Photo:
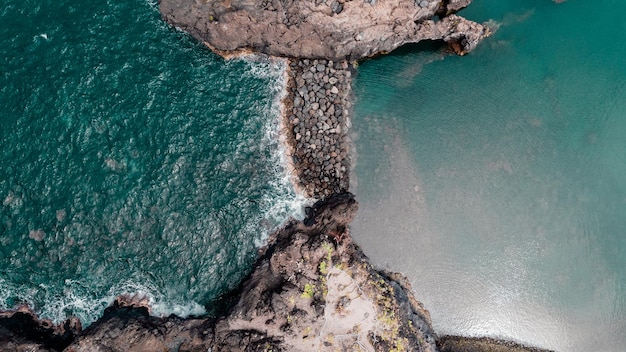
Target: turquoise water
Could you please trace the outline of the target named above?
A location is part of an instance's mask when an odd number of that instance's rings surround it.
[[[361,64],[355,83],[356,106],[353,121],[357,158],[353,188],[362,206],[351,233],[379,265],[407,273],[419,298],[430,311],[437,332],[502,337],[562,351],[626,351],[626,64],[626,23],[623,19],[626,3],[622,1],[591,2],[571,0],[558,5],[550,1],[514,1],[476,0],[462,15],[478,21],[492,20],[500,26],[496,33],[467,57],[445,56],[433,46],[422,46],[423,51],[407,50]]]
[[[250,268],[256,249],[270,231],[291,215],[299,215],[300,204],[281,166],[281,152],[277,137],[278,98],[283,86],[281,63],[241,61],[225,62],[184,34],[170,28],[160,20],[156,3],[143,0],[98,1],[8,1],[0,11],[0,310],[26,302],[44,317],[59,321],[72,314],[80,317],[86,325],[95,319],[117,294],[144,294],[152,303],[156,314],[203,314],[206,304],[237,284]]]

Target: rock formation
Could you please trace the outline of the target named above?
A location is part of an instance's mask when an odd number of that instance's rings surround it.
[[[402,275],[373,269],[365,255],[351,240],[348,227],[359,206],[350,193],[343,193],[331,196],[309,208],[305,221],[290,221],[284,228],[272,235],[268,245],[261,249],[253,271],[237,290],[225,300],[232,302],[224,315],[214,318],[153,317],[140,300],[121,297],[105,311],[102,317],[83,331],[77,319],[70,319],[57,326],[46,320],[38,320],[33,313],[25,309],[0,314],[0,351],[78,352],[212,351],[437,351],[439,345],[442,351],[516,351],[541,352],[539,350],[497,340],[445,337],[438,342],[431,326],[429,314],[413,295],[410,284]]]
[[[546,350],[542,349],[525,346],[509,341],[495,339],[482,337],[483,338],[478,338],[455,336],[443,336],[438,339],[437,344],[439,348],[440,352],[551,352]]]
[[[378,54],[390,52],[403,45],[428,40],[441,40],[449,44],[459,54],[464,54],[474,49],[481,39],[490,34],[489,30],[482,25],[452,14],[469,4],[471,0],[305,0],[160,0],[160,11],[166,21],[186,31],[215,50],[226,54],[247,51],[263,53],[274,56],[300,58],[325,59],[335,61],[352,61]]]
[[[61,324],[57,325],[46,319],[38,319],[34,313],[26,307],[23,306],[13,311],[7,312],[0,312],[0,351],[56,351],[68,345],[79,334],[82,329],[80,321],[76,318],[72,318],[67,320]]]

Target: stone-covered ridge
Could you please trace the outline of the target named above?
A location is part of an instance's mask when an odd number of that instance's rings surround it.
[[[425,40],[444,40],[460,55],[473,50],[480,40],[489,34],[489,30],[480,24],[465,19],[453,13],[469,4],[471,0],[257,0],[160,0],[160,10],[165,21],[188,32],[214,49],[225,54],[246,51],[265,53],[271,56],[352,61],[378,54],[390,52],[400,46]]]
[[[283,102],[285,109],[286,138],[297,178],[293,180],[306,196],[320,199],[327,196],[347,191],[349,186],[349,143],[348,132],[350,125],[349,119],[351,82],[352,73],[347,62],[336,62],[320,59],[311,60],[307,59],[300,60],[292,59],[289,64],[288,72],[287,93]]]

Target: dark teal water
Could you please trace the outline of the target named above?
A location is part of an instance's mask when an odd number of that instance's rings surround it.
[[[237,284],[249,269],[257,248],[269,231],[300,210],[298,201],[281,166],[281,152],[277,137],[278,96],[283,83],[281,63],[242,61],[225,62],[187,36],[161,22],[156,4],[145,0],[91,1],[8,0],[0,10],[0,310],[28,302],[41,316],[58,321],[73,313],[87,323],[96,318],[115,296],[123,293],[147,295],[158,314],[201,314],[212,299]]]
[[[362,63],[355,84],[356,102],[353,123],[358,154],[353,187],[362,206],[351,233],[378,264],[407,273],[419,298],[430,311],[437,332],[504,337],[560,351],[626,351],[626,64],[626,22],[623,18],[626,2],[571,0],[558,5],[550,1],[513,1],[477,0],[462,14],[478,21],[494,20],[501,28],[467,57],[446,56],[436,49],[419,52],[409,50]]]

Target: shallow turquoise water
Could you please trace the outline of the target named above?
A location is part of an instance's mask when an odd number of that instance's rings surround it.
[[[280,165],[281,151],[276,135],[282,69],[279,63],[236,61],[226,63],[190,38],[161,22],[155,3],[138,0],[112,1],[7,1],[0,12],[0,310],[27,302],[44,317],[58,321],[73,313],[87,324],[100,314],[116,295],[123,293],[145,295],[152,301],[156,314],[202,314],[204,305],[239,282],[249,269],[257,248],[269,231],[299,211],[299,203]]]
[[[558,5],[548,1],[476,1],[462,14],[477,21],[495,20],[501,27],[473,53],[463,58],[448,56],[434,49],[418,52],[412,49],[361,64],[355,84],[356,103],[353,121],[357,160],[353,187],[362,206],[353,228],[353,236],[380,265],[405,272],[414,284],[415,292],[431,312],[436,331],[451,333],[505,337],[561,351],[626,351],[626,83],[625,48],[626,24],[621,15],[626,9],[626,3],[619,1],[588,2],[572,0]]]

